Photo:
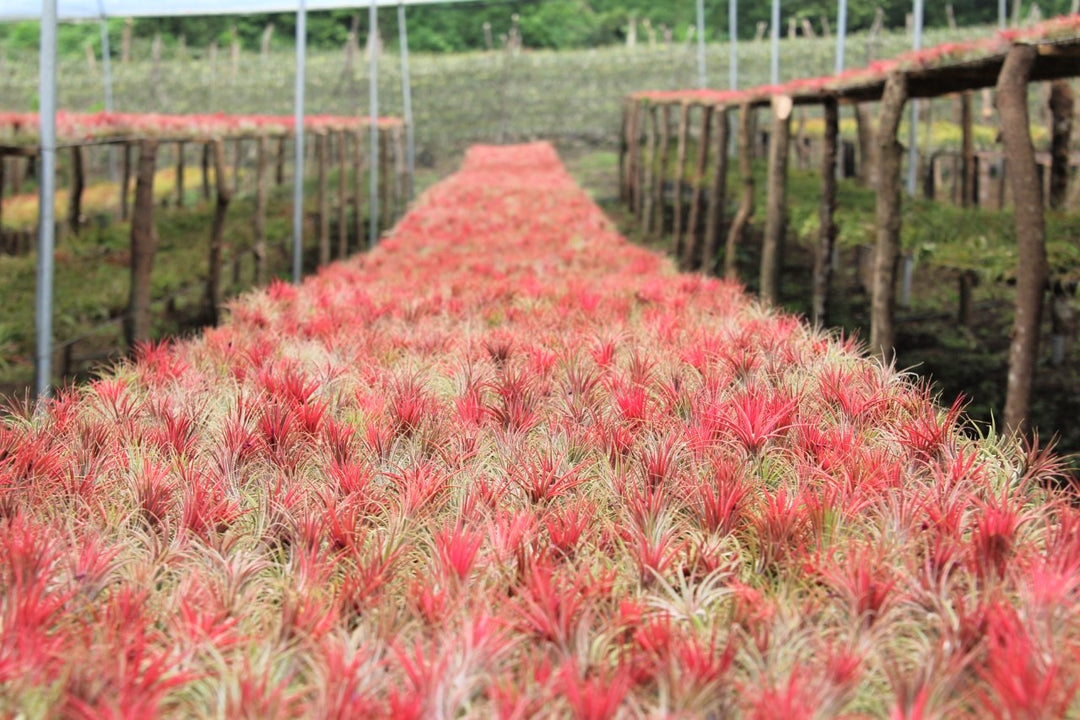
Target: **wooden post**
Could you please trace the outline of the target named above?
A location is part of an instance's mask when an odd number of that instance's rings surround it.
[[[645,234],[649,233],[653,223],[654,210],[656,205],[657,161],[658,152],[657,141],[658,110],[655,105],[649,104],[646,110],[646,156],[644,160],[644,179],[642,210],[640,221],[640,226]]]
[[[961,94],[961,118],[962,142],[962,158],[961,207],[969,207],[977,203],[976,192],[975,194],[977,165],[975,160],[973,126],[973,95],[971,91],[967,91]]]
[[[780,302],[779,290],[784,238],[786,230],[788,173],[790,138],[790,124],[793,107],[792,97],[785,95],[774,95],[771,100],[773,125],[770,137],[767,188],[767,215],[762,247],[760,285],[760,298],[768,305],[778,306]]]
[[[348,254],[348,232],[347,211],[349,200],[347,196],[347,178],[348,164],[346,135],[344,130],[338,130],[337,134],[338,154],[338,215],[338,258],[345,258]]]
[[[878,163],[875,156],[874,137],[874,124],[869,110],[865,104],[856,104],[855,109],[859,160],[857,170],[857,180],[864,186],[874,188],[876,180]]]
[[[684,228],[683,213],[683,187],[685,179],[690,110],[691,106],[685,102],[680,104],[680,117],[677,136],[677,151],[673,192],[673,253],[676,261],[682,257],[684,240],[683,233]]]
[[[621,134],[618,160],[620,181],[619,188],[621,201],[628,205],[630,201],[629,190],[628,158],[630,129],[629,125],[630,107],[634,100],[628,97],[623,100],[622,109]]]
[[[871,294],[871,328],[870,349],[888,363],[893,358],[895,342],[895,292],[901,227],[901,197],[900,168],[903,149],[896,137],[903,110],[907,100],[907,77],[901,72],[893,71],[886,80],[877,132],[877,146],[876,211],[877,233]]]
[[[837,234],[835,215],[837,204],[837,174],[836,169],[839,128],[839,111],[838,102],[835,97],[826,97],[823,103],[824,121],[822,172],[822,197],[820,210],[819,237],[814,261],[811,320],[816,326],[824,326],[827,322],[828,300],[831,283],[832,260]]]
[[[257,141],[256,171],[255,184],[255,202],[253,224],[254,283],[261,286],[265,280],[266,238],[266,200],[267,196],[266,181],[266,170],[268,151],[268,138],[264,135],[259,135]]]
[[[969,329],[973,327],[973,288],[977,282],[978,278],[977,274],[969,270],[962,270],[959,275],[959,303],[957,321],[959,325]]]
[[[238,137],[234,141],[233,168],[233,193],[239,195],[241,190],[241,174],[243,147],[243,139]]]
[[[329,264],[331,255],[329,223],[328,172],[328,161],[327,134],[320,131],[315,137],[317,166],[318,172],[317,188],[318,228],[319,266]]]
[[[219,138],[212,141],[209,146],[212,150],[216,185],[216,201],[209,252],[209,262],[206,291],[207,318],[215,326],[219,319],[219,309],[222,299],[222,257],[224,249],[224,227],[227,209],[232,197],[232,192],[226,176],[224,142]]]
[[[211,153],[212,143],[204,143],[203,147],[201,164],[202,186],[202,191],[204,200],[210,200],[211,188],[209,177],[211,160]]]
[[[119,190],[120,194],[120,216],[122,221],[126,221],[129,217],[129,206],[128,189],[130,184],[131,166],[131,144],[125,141],[123,144],[121,181]]]
[[[681,265],[687,269],[695,269],[701,261],[703,239],[699,229],[702,206],[702,195],[710,147],[713,106],[704,104],[702,110],[698,149],[692,186],[693,191],[687,227],[687,239]]]
[[[182,140],[176,143],[176,151],[177,155],[175,187],[176,191],[176,207],[184,207],[184,196],[185,190],[184,185],[185,163],[185,144]]]
[[[85,186],[84,157],[84,149],[80,146],[76,145],[71,148],[72,169],[71,176],[71,188],[69,197],[68,222],[71,233],[76,235],[80,231],[82,210],[82,197]]]
[[[739,121],[738,156],[739,172],[742,183],[742,192],[738,208],[729,228],[725,250],[725,277],[730,280],[737,280],[736,253],[738,245],[742,243],[746,230],[754,213],[755,185],[753,174],[753,107],[748,103],[742,103],[739,110]]]
[[[670,133],[671,105],[665,102],[660,109],[660,117],[659,140],[660,149],[657,172],[656,193],[654,201],[656,218],[654,238],[662,238],[666,228],[665,218],[666,213],[664,185],[667,178],[667,170],[670,154]]]
[[[362,130],[357,129],[353,134],[354,155],[353,160],[354,167],[353,196],[353,204],[355,212],[354,222],[358,248],[362,248],[364,244],[363,240],[365,236],[366,226],[363,210],[363,194],[364,165],[363,148],[364,144]]]
[[[5,173],[7,162],[7,158],[5,154],[0,153],[0,241],[3,241],[3,199],[5,187]]]
[[[640,139],[642,105],[637,102],[633,102],[630,107],[630,114],[628,126],[628,180],[630,208],[636,215],[642,202],[639,178],[641,172]]]
[[[701,265],[703,273],[710,274],[715,273],[716,254],[726,200],[727,150],[729,131],[728,108],[720,107],[717,113],[717,130],[714,143],[715,149],[715,162],[706,221],[704,245]]]
[[[275,166],[275,185],[280,188],[284,182],[284,174],[286,147],[287,135],[278,136],[276,161]]]
[[[1067,80],[1057,80],[1052,83],[1049,105],[1052,119],[1051,164],[1049,190],[1049,203],[1051,208],[1057,210],[1063,209],[1066,204],[1069,175],[1069,159],[1074,107],[1073,93]]]
[[[392,198],[391,192],[392,184],[390,176],[389,145],[389,137],[387,131],[381,128],[379,132],[379,178],[381,195],[380,208],[380,227],[383,232],[390,227],[391,223],[390,215]]]
[[[1036,367],[1044,291],[1048,276],[1045,242],[1045,222],[1041,188],[1039,184],[1030,130],[1027,100],[1028,81],[1038,52],[1030,45],[1014,45],[1009,52],[1000,73],[996,88],[1002,137],[1014,202],[1018,252],[1016,307],[1011,337],[1004,420],[1005,432],[1024,432],[1028,429],[1031,392]]]
[[[147,139],[140,142],[140,152],[136,178],[135,203],[130,232],[130,267],[131,275],[128,310],[124,325],[126,340],[129,348],[150,338],[151,324],[150,304],[151,300],[151,274],[158,241],[153,219],[154,200],[153,192],[156,164],[157,140]],[[130,150],[130,145],[125,142],[125,151]]]

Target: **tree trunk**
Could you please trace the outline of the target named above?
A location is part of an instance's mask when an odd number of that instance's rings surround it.
[[[673,194],[673,254],[677,262],[682,255],[684,241],[683,196],[683,189],[685,178],[689,125],[690,105],[681,102],[677,139],[677,150]]]
[[[1052,119],[1051,164],[1049,190],[1049,203],[1051,208],[1057,210],[1063,209],[1066,204],[1069,175],[1069,158],[1074,108],[1074,101],[1070,86],[1067,80],[1058,80],[1051,83],[1050,108]]]
[[[665,103],[661,108],[660,129],[659,136],[660,152],[657,171],[655,206],[656,206],[656,229],[654,237],[658,239],[662,238],[666,229],[665,219],[666,215],[666,210],[664,184],[667,178],[667,170],[670,154],[670,133],[671,105]]]
[[[212,324],[217,325],[219,318],[219,310],[222,300],[222,257],[224,250],[223,234],[227,210],[232,197],[232,193],[226,176],[224,142],[220,139],[215,139],[209,145],[212,151],[216,185],[216,202],[212,225],[206,293],[207,317]]]
[[[209,176],[210,172],[211,156],[211,143],[204,143],[203,148],[201,164],[202,192],[204,200],[209,200],[211,195],[211,188]]]
[[[128,346],[132,347],[150,338],[152,325],[150,312],[151,292],[151,273],[158,242],[157,234],[153,219],[154,200],[153,192],[156,164],[157,140],[150,139],[141,141],[139,159],[136,177],[135,204],[130,233],[130,265],[131,275],[128,310],[125,322],[125,335]]]
[[[326,265],[330,262],[331,254],[329,220],[328,176],[328,136],[324,133],[320,133],[315,136],[318,174],[317,197],[318,216],[319,220],[318,229],[319,267]]]
[[[905,74],[894,72],[888,76],[883,95],[877,137],[876,221],[877,233],[872,288],[870,349],[888,363],[893,358],[895,342],[895,293],[897,262],[900,245],[901,220],[900,169],[903,148],[897,139],[897,132],[907,97],[907,80]]]
[[[85,186],[84,157],[84,149],[77,145],[71,148],[72,169],[71,178],[71,188],[69,198],[68,221],[70,230],[73,235],[79,233],[81,226],[82,204],[82,197]]]
[[[265,281],[266,247],[266,201],[267,197],[266,176],[267,157],[269,152],[268,139],[265,135],[260,135],[257,140],[257,145],[253,231],[254,281],[256,285],[262,285]]]
[[[1030,131],[1027,101],[1028,80],[1036,58],[1036,48],[1026,45],[1016,45],[1009,52],[1000,73],[997,85],[997,97],[1004,151],[1009,170],[1008,178],[1012,189],[1018,245],[1016,308],[1011,338],[1004,421],[1006,432],[1024,432],[1028,429],[1031,392],[1038,353],[1039,335],[1044,291],[1048,274],[1045,244],[1045,226],[1041,187],[1039,183]]]
[[[713,106],[705,105],[702,110],[698,149],[692,186],[692,195],[687,230],[687,239],[681,265],[687,269],[696,269],[701,260],[703,238],[699,229],[702,204],[702,196],[710,146]]]
[[[824,121],[822,172],[822,198],[820,210],[820,223],[818,244],[814,264],[812,299],[812,322],[818,326],[824,326],[827,322],[828,299],[831,282],[832,258],[837,236],[835,217],[837,202],[837,143],[839,131],[839,111],[837,99],[829,96],[823,103]]]
[[[748,103],[742,103],[739,110],[739,128],[738,151],[739,172],[742,182],[742,192],[739,205],[728,232],[725,250],[725,277],[730,280],[737,280],[736,255],[737,246],[743,242],[746,229],[754,213],[755,185],[753,174],[753,107]]]
[[[768,305],[776,306],[780,304],[779,290],[784,238],[786,230],[788,173],[788,166],[790,142],[790,127],[793,104],[791,97],[784,95],[773,95],[771,103],[773,120],[770,141],[767,174],[767,189],[766,222],[763,240],[760,273],[760,298]]]
[[[726,203],[727,150],[729,131],[728,108],[719,108],[717,130],[714,144],[716,157],[706,222],[704,246],[701,267],[704,274],[711,274],[715,272],[717,246],[724,215],[724,207]]]
[[[283,135],[278,138],[275,171],[275,185],[280,188],[284,183],[284,173],[286,149],[286,143],[287,137]]]

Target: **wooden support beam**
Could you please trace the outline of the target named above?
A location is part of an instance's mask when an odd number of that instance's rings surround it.
[[[676,260],[682,257],[684,238],[684,217],[683,188],[685,180],[689,125],[690,105],[683,103],[679,106],[680,114],[677,135],[677,151],[673,185],[673,226],[672,251]]]
[[[792,99],[785,95],[777,95],[772,97],[771,108],[773,121],[770,135],[767,188],[766,222],[762,248],[760,280],[760,298],[768,305],[776,306],[780,304],[779,290],[784,240],[787,227],[787,203],[788,169],[790,142],[790,126],[793,107]]]
[[[725,279],[738,280],[736,261],[737,248],[743,241],[746,230],[754,214],[755,184],[753,173],[753,152],[754,108],[748,103],[740,105],[739,114],[738,162],[742,188],[739,205],[728,232],[725,249]]]
[[[626,169],[627,195],[630,211],[636,214],[638,207],[641,202],[640,189],[637,185],[637,181],[639,170],[640,105],[636,102],[630,102],[628,109],[627,132],[626,138],[627,144]]]
[[[876,209],[877,237],[874,260],[874,271],[871,290],[871,326],[870,349],[886,362],[890,362],[894,356],[895,336],[895,306],[897,263],[900,247],[901,215],[901,194],[900,171],[903,148],[896,138],[903,109],[907,100],[907,78],[902,72],[895,71],[889,74],[882,99],[880,116],[877,129],[876,158],[877,162],[876,193]]]
[[[1011,337],[1004,420],[1005,432],[1026,432],[1030,426],[1029,416],[1032,386],[1037,362],[1043,299],[1048,273],[1045,243],[1045,221],[1041,187],[1039,183],[1031,135],[1027,100],[1029,80],[1037,52],[1030,46],[1014,45],[1007,55],[997,83],[997,100],[1002,136],[1015,209],[1014,213],[1018,245],[1016,307]]]
[[[204,200],[208,201],[211,196],[210,169],[212,161],[212,143],[207,142],[203,144],[201,162],[202,196]]]
[[[391,215],[392,201],[392,186],[390,154],[390,140],[387,130],[380,128],[378,145],[379,155],[379,180],[381,193],[379,226],[383,232],[391,226],[392,219]]]
[[[832,259],[837,237],[837,226],[835,220],[837,204],[837,156],[839,129],[839,111],[837,99],[830,97],[823,102],[824,124],[822,170],[822,197],[820,211],[819,233],[814,262],[811,319],[816,326],[826,326],[828,319],[828,301],[831,285]]]
[[[136,178],[135,201],[130,234],[130,281],[128,311],[124,324],[125,336],[129,349],[150,338],[152,325],[150,308],[151,298],[151,274],[158,243],[158,238],[153,219],[154,202],[153,189],[156,167],[157,141],[153,139],[141,140]],[[125,143],[125,154],[130,157],[130,145]]]
[[[629,183],[628,160],[630,128],[629,126],[630,108],[634,100],[628,97],[623,99],[622,110],[622,117],[620,129],[619,164],[619,182],[620,199],[623,203],[629,205],[630,201],[629,190]]]
[[[701,261],[703,238],[699,228],[702,208],[702,194],[704,190],[709,152],[711,147],[711,130],[714,108],[707,105],[702,107],[700,131],[692,187],[692,194],[687,229],[687,240],[681,261],[682,267],[689,270],[696,269]]]
[[[283,135],[278,137],[275,170],[275,185],[280,188],[284,183],[284,173],[286,150],[286,144],[287,136]]]
[[[353,132],[353,146],[354,150],[353,163],[353,204],[355,213],[354,222],[358,248],[364,247],[363,239],[365,238],[366,226],[363,210],[363,183],[365,166],[363,153],[364,141],[363,131],[358,129]]]
[[[962,207],[970,207],[977,204],[976,188],[977,180],[977,166],[974,149],[973,116],[973,95],[971,91],[963,92],[960,99],[961,107],[962,154],[961,167],[962,176],[961,181],[961,199],[960,203]]]
[[[708,209],[707,213],[701,267],[705,274],[715,273],[716,256],[718,241],[723,220],[726,201],[726,182],[728,154],[727,150],[729,134],[729,108],[723,107],[716,112],[717,122],[714,144],[714,153],[715,157]]]

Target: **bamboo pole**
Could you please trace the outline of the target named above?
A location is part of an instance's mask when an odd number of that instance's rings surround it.
[[[874,261],[874,272],[871,291],[871,328],[870,349],[888,363],[893,358],[895,342],[895,305],[897,262],[900,246],[901,216],[901,191],[900,174],[902,147],[896,136],[907,96],[907,77],[901,72],[891,72],[886,81],[877,131],[877,154],[876,203],[877,238]]]
[[[727,152],[729,129],[728,107],[721,107],[717,113],[717,130],[715,138],[715,163],[706,222],[704,246],[702,260],[702,271],[707,274],[711,274],[715,271],[716,255],[726,199]]]
[[[760,278],[760,297],[766,304],[776,306],[780,304],[779,290],[784,238],[786,231],[788,172],[790,141],[790,128],[793,105],[792,97],[784,95],[776,95],[771,98],[771,107],[773,119],[769,148],[766,212],[766,221],[762,248]]]

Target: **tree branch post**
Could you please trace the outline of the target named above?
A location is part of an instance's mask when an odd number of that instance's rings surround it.
[[[706,221],[704,245],[702,256],[702,270],[706,275],[715,272],[716,254],[718,246],[718,240],[724,216],[724,208],[726,201],[727,150],[729,131],[729,113],[727,107],[721,107],[716,110],[717,124],[714,143],[715,162]]]
[[[779,294],[781,261],[787,222],[787,197],[790,138],[790,124],[793,108],[792,97],[785,95],[774,95],[771,100],[772,122],[767,173],[766,221],[762,249],[760,273],[760,297],[767,305],[778,306],[780,301]]]
[[[823,153],[822,164],[822,197],[820,211],[819,236],[814,260],[811,321],[816,325],[823,326],[827,323],[828,299],[831,285],[832,259],[837,237],[837,229],[835,218],[837,203],[837,150],[839,130],[839,107],[836,97],[827,97],[823,102],[824,120]]]
[[[739,110],[739,123],[738,156],[739,172],[742,183],[742,192],[738,208],[729,229],[725,249],[725,277],[730,280],[737,280],[736,253],[738,245],[742,243],[748,225],[754,213],[755,185],[753,174],[753,109],[749,103],[742,103]]]
[[[1009,52],[1000,72],[996,90],[1004,152],[1009,169],[1008,178],[1014,198],[1018,253],[1016,304],[1009,354],[1009,365],[1004,418],[1005,432],[1024,432],[1029,429],[1029,414],[1032,388],[1037,360],[1043,300],[1048,274],[1045,243],[1045,223],[1042,195],[1030,133],[1027,93],[1029,79],[1036,57],[1036,48],[1026,45],[1016,45]]]
[[[153,219],[154,200],[153,192],[156,164],[157,140],[147,139],[140,142],[140,152],[136,177],[135,201],[130,234],[130,263],[131,279],[129,293],[128,313],[125,322],[125,335],[129,349],[150,338],[152,325],[150,312],[152,267],[158,243],[158,238]]]
[[[895,353],[895,306],[897,263],[900,246],[901,216],[901,192],[900,173],[903,148],[897,139],[897,133],[908,94],[906,76],[901,72],[892,72],[887,78],[881,104],[881,112],[877,130],[877,143],[876,212],[877,236],[871,292],[871,326],[870,349],[888,363]]]

